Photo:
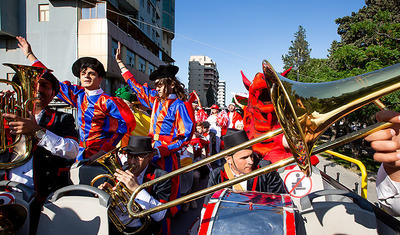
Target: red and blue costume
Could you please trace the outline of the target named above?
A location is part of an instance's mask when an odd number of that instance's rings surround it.
[[[131,133],[136,124],[134,116],[127,104],[121,99],[116,97],[112,97],[106,94],[100,89],[88,95],[83,87],[77,85],[73,85],[68,81],[60,82],[60,90],[57,96],[61,100],[77,109],[77,119],[79,127],[79,134],[80,138],[79,145],[79,153],[76,159],[78,161],[85,159],[102,150],[106,152],[112,150],[119,142],[126,133]],[[39,61],[35,61],[32,66],[42,67],[46,67]]]
[[[158,149],[161,156],[156,156],[153,160],[162,169],[168,172],[170,172],[179,168],[178,158],[175,153],[183,146],[188,144],[194,132],[194,115],[191,104],[178,99],[176,95],[172,94],[165,100],[161,100],[157,98],[157,91],[148,87],[150,86],[146,83],[142,85],[136,82],[133,75],[128,71],[123,74],[124,79],[135,92],[142,105],[148,108],[152,109],[149,134],[153,139],[154,147]],[[172,190],[170,199],[176,199],[179,195],[179,177],[174,177],[172,180]],[[170,210],[174,214],[177,210]]]

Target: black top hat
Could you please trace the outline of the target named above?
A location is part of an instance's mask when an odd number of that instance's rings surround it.
[[[99,77],[104,77],[106,73],[104,67],[102,63],[95,58],[91,57],[82,57],[75,61],[73,65],[72,66],[72,71],[74,75],[75,76],[79,78],[80,76],[81,69],[89,67],[96,71],[98,73]]]
[[[13,234],[17,231],[24,225],[27,215],[27,209],[23,206],[19,204],[8,204],[4,205],[0,205],[0,217],[0,225],[4,230],[5,228],[5,232],[12,232],[9,234]],[[9,233],[4,233],[7,234]]]
[[[240,144],[241,144],[249,140],[249,139],[245,131],[243,130],[238,130],[230,128],[228,128],[226,135],[222,137],[222,139],[224,142],[225,149],[228,149]]]
[[[180,69],[176,66],[172,65],[160,65],[159,68],[151,73],[149,79],[152,81],[154,81],[161,78],[174,78],[177,73],[179,70]]]
[[[135,154],[139,155],[140,154],[144,154],[149,153],[154,151],[154,150],[151,144],[152,142],[152,138],[147,136],[130,136],[128,145],[125,147],[121,149],[128,152],[131,154]]]

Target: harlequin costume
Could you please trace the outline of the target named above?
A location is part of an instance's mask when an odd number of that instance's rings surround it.
[[[77,85],[73,85],[68,81],[60,82],[60,90],[57,96],[61,100],[77,109],[77,120],[79,127],[79,153],[76,159],[78,161],[85,159],[102,150],[105,152],[112,150],[119,142],[126,133],[130,133],[135,127],[135,119],[127,104],[121,99],[116,97],[112,97],[104,93],[102,89],[91,91],[88,94],[83,87]],[[42,67],[46,67],[39,61],[35,61],[32,66]],[[76,62],[89,57],[82,57],[74,63],[74,68]],[[79,77],[79,73],[73,71],[75,76]]]
[[[164,170],[170,172],[179,168],[178,158],[175,153],[184,145],[188,144],[192,136],[194,129],[194,113],[191,104],[182,101],[174,94],[170,94],[166,100],[161,100],[157,98],[157,91],[149,87],[147,83],[142,85],[137,82],[132,74],[128,71],[122,74],[122,75],[128,84],[136,93],[138,98],[142,105],[152,110],[149,134],[153,139],[153,146],[159,150],[160,155],[155,156],[153,160]],[[170,200],[176,199],[179,195],[179,177],[174,177],[172,180],[172,190]],[[170,208],[173,215],[177,212],[177,208]]]

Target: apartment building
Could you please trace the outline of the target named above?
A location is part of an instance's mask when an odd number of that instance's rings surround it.
[[[217,65],[212,59],[207,56],[190,56],[189,63],[189,91],[195,90],[198,94],[202,105],[208,107],[216,103],[218,91],[219,74],[217,69]],[[207,93],[210,94],[207,100]]]
[[[60,80],[69,80],[74,84],[78,84],[79,80],[72,75],[71,66],[76,59],[86,56],[94,57],[103,63],[107,72],[106,77],[103,81],[102,86],[106,93],[113,95],[116,89],[125,85],[114,57],[119,42],[123,44],[122,51],[123,59],[139,82],[148,82],[148,75],[160,65],[175,62],[171,57],[171,43],[174,37],[175,7],[175,0],[109,0],[105,1],[85,0],[14,0],[10,1],[0,0],[0,62],[5,63],[28,64],[27,60],[19,50],[14,36],[20,35],[26,37],[31,44],[34,52],[41,61],[52,70]],[[4,66],[0,66],[0,78],[11,78],[13,74],[12,70]]]
[[[218,104],[220,108],[222,108],[226,106],[225,104],[226,100],[226,82],[222,80],[218,83],[217,100],[217,104]]]

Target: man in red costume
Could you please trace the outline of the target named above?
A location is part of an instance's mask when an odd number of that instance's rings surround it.
[[[228,105],[228,118],[229,116],[228,123],[228,128],[231,128],[238,129],[237,126],[237,124],[243,120],[242,116],[237,112],[236,112],[235,108],[235,104],[232,103]]]

